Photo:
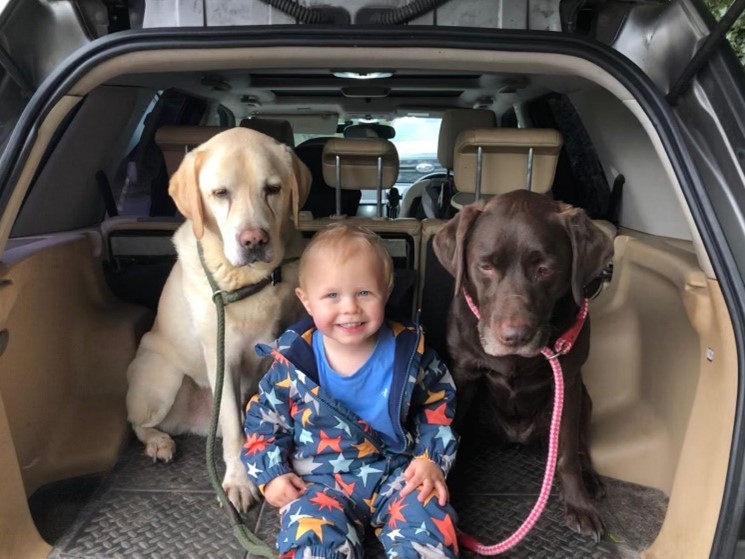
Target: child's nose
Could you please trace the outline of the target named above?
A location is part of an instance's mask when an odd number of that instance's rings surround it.
[[[356,296],[344,297],[343,311],[349,313],[355,312],[359,309],[359,305]]]

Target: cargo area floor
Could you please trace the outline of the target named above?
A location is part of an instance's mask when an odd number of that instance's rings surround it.
[[[232,533],[227,518],[218,505],[207,478],[204,462],[204,438],[193,436],[176,437],[177,455],[171,464],[154,463],[142,453],[141,445],[135,439],[128,444],[113,470],[100,478],[72,480],[46,486],[32,496],[30,506],[40,533],[54,545],[51,558],[76,559],[135,557],[162,558],[249,558]],[[542,481],[545,451],[540,448],[501,447],[481,441],[461,448],[456,467],[449,479],[452,501],[458,512],[461,529],[486,543],[495,543],[510,535],[522,522],[533,506]],[[555,486],[545,511],[535,527],[517,547],[501,556],[509,558],[636,558],[655,539],[665,514],[668,501],[662,492],[604,477],[607,495],[599,504],[609,534],[598,543],[573,533],[564,525],[562,504]],[[243,518],[248,527],[267,541],[273,542],[279,524],[276,510],[263,503],[252,508]],[[368,538],[366,557],[376,559],[385,557],[375,538]]]

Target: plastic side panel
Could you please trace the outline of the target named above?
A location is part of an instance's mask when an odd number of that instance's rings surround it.
[[[735,343],[730,320],[717,282],[707,279],[697,263],[692,244],[652,237],[620,235],[615,242],[616,253],[613,283],[591,306],[592,330],[592,353],[582,372],[593,402],[591,446],[593,462],[602,474],[661,489],[671,496],[661,534],[647,553],[654,557],[707,557],[719,514],[728,461],[734,417],[737,376]]]
[[[126,389],[125,371],[134,354],[140,336],[150,323],[150,312],[141,307],[123,303],[113,297],[104,282],[100,262],[92,256],[92,245],[87,237],[81,236],[61,243],[41,243],[37,250],[28,253],[2,271],[6,283],[0,293],[3,326],[8,331],[8,345],[0,360],[0,393],[5,405],[11,437],[27,496],[43,484],[59,479],[105,470],[114,462],[128,429],[124,401]],[[13,261],[13,255],[6,252],[6,261]]]

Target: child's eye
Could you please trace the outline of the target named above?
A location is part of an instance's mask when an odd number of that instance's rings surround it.
[[[371,294],[371,292],[366,290],[363,290],[359,292],[359,296],[363,296],[363,297],[367,296]]]
[[[330,292],[325,295],[324,298],[334,299],[339,295],[335,292]]]

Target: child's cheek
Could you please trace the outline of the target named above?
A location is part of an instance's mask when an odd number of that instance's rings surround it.
[[[328,312],[321,312],[316,317],[316,326],[322,331],[326,331],[331,328],[333,324],[334,318],[332,314]]]

